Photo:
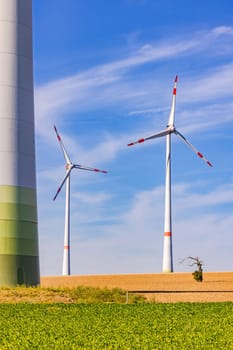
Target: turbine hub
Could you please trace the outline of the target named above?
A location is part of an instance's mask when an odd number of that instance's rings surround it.
[[[67,163],[65,167],[67,169],[65,170],[70,170],[73,166],[71,163]]]
[[[176,129],[175,128],[174,126],[168,126],[169,133],[174,133]]]

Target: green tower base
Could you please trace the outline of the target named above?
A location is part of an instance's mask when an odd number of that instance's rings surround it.
[[[0,255],[0,286],[13,286],[20,285],[33,286],[37,286],[40,284],[39,273],[39,257],[33,256],[11,255]]]

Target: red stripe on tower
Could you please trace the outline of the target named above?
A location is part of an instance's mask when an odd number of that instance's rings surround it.
[[[70,248],[70,246],[69,245],[65,245],[64,248],[64,250],[69,250]]]
[[[167,237],[171,237],[172,235],[172,233],[170,232],[164,232],[164,236]]]

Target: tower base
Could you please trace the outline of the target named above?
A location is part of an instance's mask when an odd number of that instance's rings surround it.
[[[39,273],[39,257],[35,256],[12,255],[8,255],[2,254],[0,257],[0,286],[12,286],[21,285],[32,286],[36,286],[40,284]]]

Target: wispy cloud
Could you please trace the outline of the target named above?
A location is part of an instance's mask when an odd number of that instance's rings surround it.
[[[67,111],[74,109],[78,112],[90,110],[97,107],[115,103],[117,101],[122,103],[131,101],[134,103],[139,99],[147,94],[151,100],[151,83],[146,76],[142,88],[142,84],[135,83],[135,78],[131,80],[129,73],[138,67],[170,58],[176,58],[182,55],[193,54],[201,50],[208,52],[209,48],[214,47],[216,55],[223,43],[219,38],[232,37],[232,27],[216,27],[208,32],[196,33],[188,38],[178,40],[175,37],[173,41],[159,43],[142,45],[139,49],[131,53],[125,58],[98,66],[89,69],[69,77],[62,78],[37,87],[35,94],[36,108],[36,119],[37,131],[45,136],[48,134],[48,125],[52,123],[60,117],[65,116]],[[227,94],[231,96],[231,79],[232,63],[222,66],[220,66],[212,72],[208,72],[208,76],[204,77],[199,77],[195,80],[184,85],[184,93],[183,100],[189,101],[191,96],[193,101],[204,100]],[[153,99],[161,97],[161,92],[164,88],[160,82],[160,89],[153,89]]]
[[[224,35],[226,34],[233,35],[233,28],[230,26],[219,26],[217,27],[212,30],[212,34],[218,36]]]
[[[182,93],[181,101],[188,102],[192,101],[192,103],[211,100],[216,99],[223,97],[225,98],[230,97],[233,95],[231,87],[232,83],[232,76],[231,76],[233,68],[233,61],[231,63],[214,68],[212,68],[210,73],[207,69],[205,74],[204,72],[201,77],[196,78],[192,78],[192,81],[187,83],[183,81],[183,85],[181,89]]]
[[[183,215],[184,210],[194,209],[198,208],[200,211],[207,210],[211,210],[211,212],[215,211],[218,206],[222,204],[233,204],[233,184],[232,183],[228,184],[225,184],[216,188],[211,191],[204,193],[200,193],[200,189],[203,192],[203,187],[198,184],[196,186],[190,185],[185,187],[185,191],[180,191],[180,188],[177,192],[176,185],[173,189],[174,197],[176,198],[175,203],[175,210],[177,214],[179,213]],[[190,197],[193,199],[190,201]],[[196,191],[196,193],[193,192]]]

